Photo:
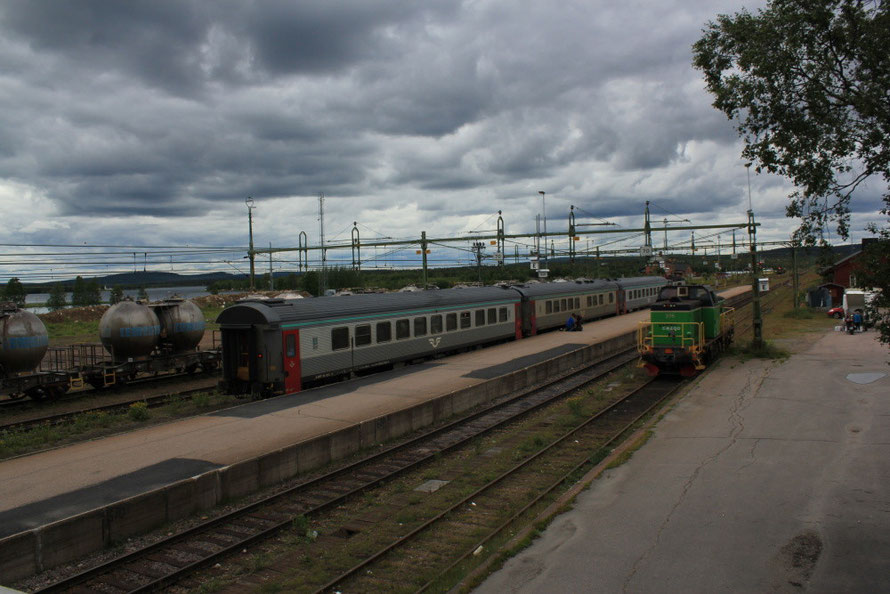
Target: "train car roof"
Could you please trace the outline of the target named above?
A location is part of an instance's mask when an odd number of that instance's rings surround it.
[[[257,324],[308,324],[320,322],[353,320],[395,313],[414,314],[427,313],[441,309],[455,309],[463,307],[490,306],[520,302],[520,294],[509,287],[474,287],[461,289],[430,290],[424,291],[323,297],[289,300],[245,300],[230,306],[221,312],[216,321],[223,326],[236,327]]]
[[[631,277],[615,279],[615,281],[623,288],[634,288],[640,286],[667,285],[668,281],[664,277],[658,276],[643,276],[641,277]]]
[[[533,283],[525,285],[517,285],[513,287],[525,296],[529,297],[542,298],[546,296],[553,296],[571,294],[580,294],[592,291],[607,290],[614,290],[618,288],[617,283],[610,281],[598,279],[580,279],[575,281],[563,282]]]

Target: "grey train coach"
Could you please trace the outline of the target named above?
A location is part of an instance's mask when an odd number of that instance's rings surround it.
[[[324,380],[408,361],[420,360],[477,346],[518,339],[562,326],[570,313],[578,313],[586,320],[619,314],[650,305],[666,282],[661,276],[628,279],[541,283],[514,286],[470,288],[299,299],[243,300],[225,309],[217,319],[222,334],[223,364],[221,387],[229,393],[262,395],[295,392]]]

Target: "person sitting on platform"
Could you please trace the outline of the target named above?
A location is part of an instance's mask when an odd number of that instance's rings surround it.
[[[579,314],[575,313],[574,315],[573,313],[574,321],[575,319],[574,324],[573,331],[582,331],[583,327],[582,322],[582,318]]]
[[[570,315],[566,322],[565,326],[563,329],[566,331],[574,331],[575,323],[575,319],[574,315]]]

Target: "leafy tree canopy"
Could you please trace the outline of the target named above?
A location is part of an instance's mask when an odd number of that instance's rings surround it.
[[[14,303],[19,307],[23,307],[26,300],[26,292],[18,277],[11,277],[7,283],[2,293],[2,297],[6,300]]]
[[[49,295],[46,305],[51,311],[56,311],[63,308],[67,305],[65,289],[61,284],[54,284],[51,289]]]
[[[124,294],[122,287],[118,285],[114,285],[111,290],[109,296],[109,304],[113,305],[123,300]]]
[[[870,176],[890,183],[890,4],[885,0],[772,0],[754,15],[744,10],[733,15],[721,15],[705,27],[702,38],[693,45],[693,65],[703,72],[708,91],[715,97],[714,106],[736,122],[737,129],[745,144],[743,156],[752,162],[758,172],[763,170],[788,177],[796,186],[786,213],[803,221],[796,235],[807,244],[813,244],[817,233],[834,220],[842,237],[848,237],[850,195]],[[886,215],[890,206],[890,191],[883,195]]]

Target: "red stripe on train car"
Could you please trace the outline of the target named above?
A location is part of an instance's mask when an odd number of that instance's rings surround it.
[[[522,325],[521,306],[521,302],[514,303],[514,314],[515,318],[514,322],[515,332],[515,339],[519,341],[522,337]]]

